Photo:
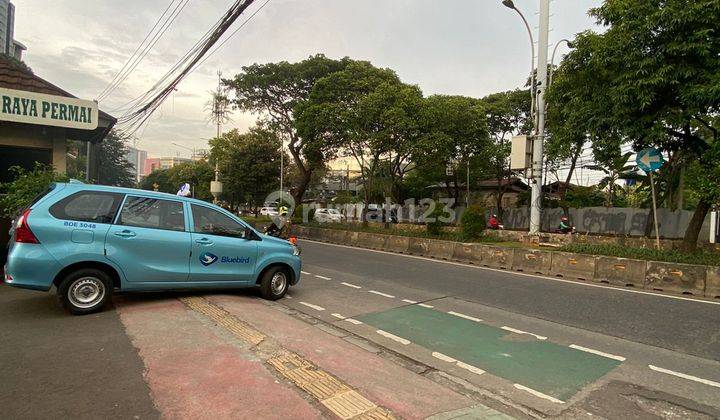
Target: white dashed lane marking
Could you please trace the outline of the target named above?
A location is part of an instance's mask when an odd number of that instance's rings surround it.
[[[334,313],[330,314],[334,317],[338,318],[339,319],[343,320],[346,318],[342,315],[337,313]]]
[[[501,329],[518,334],[522,334],[529,335],[533,336],[539,340],[545,340],[548,338],[547,337],[528,332],[516,329],[511,327],[506,326],[502,326]]]
[[[446,362],[453,363],[457,362],[457,360],[451,357],[438,352],[433,352],[432,355],[434,357],[441,360]]]
[[[482,319],[481,319],[467,315],[465,314],[452,311],[449,311],[448,314],[456,316],[462,318],[470,320],[476,322],[482,322]]]
[[[537,397],[545,399],[558,404],[564,404],[564,401],[562,401],[553,397],[532,389],[519,384],[514,384],[514,387],[521,390],[525,391]]]
[[[403,302],[412,304],[416,304],[418,302],[416,301],[415,301],[407,299],[402,299]]]
[[[621,356],[615,355],[597,350],[581,346],[574,344],[572,344],[568,347],[578,350],[598,355],[604,357],[616,360],[621,362],[626,360],[626,358]]]
[[[389,298],[395,298],[395,296],[393,295],[388,294],[381,292],[373,290],[370,290],[369,293],[370,293],[382,296]]]
[[[317,278],[319,278],[325,280],[331,280],[331,278],[319,275],[313,275]]]
[[[349,322],[355,325],[361,325],[364,323],[360,321],[355,319],[350,318],[346,318],[345,321]]]
[[[349,283],[345,282],[341,282],[342,285],[356,289],[360,289],[363,287],[359,286]]]
[[[404,345],[408,345],[412,342],[408,340],[390,333],[383,330],[376,330],[377,333],[387,338],[400,343]]]
[[[311,275],[311,273],[305,271],[301,271],[301,274],[307,275]]]
[[[303,305],[318,311],[323,311],[326,309],[320,306],[305,302],[300,301],[302,302],[298,302]]]
[[[693,381],[707,385],[715,387],[720,388],[720,383],[713,381],[682,373],[659,367],[652,365],[647,365],[650,369],[658,372],[667,374]]]
[[[469,371],[478,375],[481,375],[485,373],[485,371],[481,369],[471,365],[458,361],[456,365],[461,368]]]
[[[421,303],[417,305],[425,308],[430,308],[430,309],[434,308],[434,306],[422,303]]]

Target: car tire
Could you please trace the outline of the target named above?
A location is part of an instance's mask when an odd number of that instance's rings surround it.
[[[93,313],[101,311],[108,301],[113,290],[112,281],[109,275],[105,272],[101,270],[93,268],[84,268],[69,273],[60,283],[57,289],[58,297],[63,307],[71,313],[75,315],[81,315]]]
[[[265,272],[261,280],[260,287],[261,294],[264,299],[273,301],[282,298],[286,293],[289,287],[290,277],[287,269],[283,267],[272,267]]]

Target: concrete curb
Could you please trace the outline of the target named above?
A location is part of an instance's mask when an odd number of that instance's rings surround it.
[[[424,238],[298,226],[293,226],[292,231],[297,237],[358,247],[486,266],[491,268],[512,270],[533,274],[549,275],[566,278],[600,282],[643,289],[654,290],[712,298],[720,298],[720,267],[660,262],[532,249],[502,247],[477,243],[464,243]]]

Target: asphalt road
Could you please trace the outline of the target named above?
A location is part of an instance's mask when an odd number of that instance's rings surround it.
[[[143,376],[143,363],[125,332],[116,311],[110,308],[101,313],[82,317],[68,315],[59,305],[55,294],[21,290],[0,284],[0,378],[4,379],[0,391],[0,404],[3,419],[58,418],[94,419],[99,418],[133,418],[138,419],[159,418]]]
[[[620,289],[596,287],[509,272],[472,267],[366,250],[302,241],[304,265],[308,267],[320,267],[365,278],[461,299],[540,319],[716,361],[720,361],[720,305],[647,294],[634,293]]]

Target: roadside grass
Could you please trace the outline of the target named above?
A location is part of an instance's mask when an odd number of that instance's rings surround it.
[[[302,226],[352,231],[378,234],[393,235],[461,242],[472,242],[493,244],[498,246],[513,247],[527,247],[527,245],[517,242],[505,241],[493,234],[485,234],[481,236],[473,238],[468,238],[460,232],[453,232],[443,231],[436,234],[429,233],[423,225],[417,229],[404,229],[392,228],[388,229],[371,225],[365,226],[359,223],[323,223],[311,222],[309,223],[303,223]]]
[[[617,245],[603,244],[568,244],[558,249],[558,251],[585,254],[617,257],[643,260],[667,262],[701,265],[720,266],[720,253],[703,250],[699,250],[692,252],[684,252],[677,250],[658,250],[650,248],[635,248]]]

